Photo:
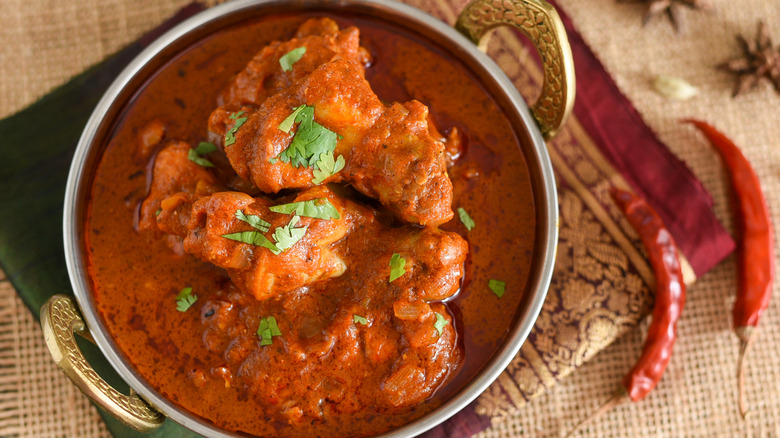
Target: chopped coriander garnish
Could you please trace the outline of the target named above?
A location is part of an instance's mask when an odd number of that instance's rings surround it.
[[[184,287],[179,293],[176,297],[176,307],[178,311],[183,312],[187,311],[197,300],[199,298],[195,295],[192,295],[192,287]]]
[[[334,155],[332,150],[327,153],[321,154],[319,160],[315,165],[313,172],[314,177],[311,182],[315,184],[320,184],[327,178],[337,173],[345,167],[345,160],[343,155],[339,155],[337,159],[334,160]]]
[[[303,216],[326,220],[335,219],[340,219],[339,211],[331,204],[327,198],[317,198],[317,199],[288,203],[270,207],[271,211],[284,214],[294,214],[298,216]]]
[[[303,227],[295,228],[293,227],[299,222],[300,218],[298,215],[292,217],[289,223],[285,226],[276,228],[273,235],[277,247],[279,251],[284,251],[290,248],[304,236],[308,228],[308,225]]]
[[[393,253],[390,260],[390,265],[389,263],[391,269],[390,273],[389,282],[391,282],[405,274],[405,270],[404,267],[407,261],[397,253]]]
[[[217,147],[213,144],[209,142],[200,142],[197,148],[188,150],[188,159],[193,162],[203,167],[214,167],[213,163],[206,159],[201,156],[208,154],[217,150]]]
[[[300,219],[299,215],[294,216],[286,226],[278,227],[274,230],[273,237],[277,244],[272,243],[263,233],[267,232],[270,228],[271,224],[256,215],[246,215],[242,210],[238,210],[234,213],[236,218],[252,226],[257,231],[246,231],[222,235],[221,237],[244,243],[267,248],[274,254],[278,255],[280,253],[291,247],[304,236],[307,230],[308,226],[297,228],[293,227]]]
[[[506,283],[500,280],[490,279],[488,285],[488,286],[494,294],[500,298],[504,295]]]
[[[442,315],[437,312],[434,312],[436,317],[436,320],[434,324],[434,328],[438,331],[440,337],[443,333],[444,327],[450,323],[442,316]]]
[[[260,345],[263,346],[272,344],[272,336],[281,336],[281,332],[278,327],[276,319],[272,316],[268,316],[270,317],[261,318],[257,331],[257,335],[261,338]]]
[[[241,232],[222,235],[221,237],[240,242],[257,246],[265,247],[275,254],[283,252],[259,231],[244,231],[246,232]]]
[[[475,227],[475,223],[473,220],[464,208],[460,207],[457,210],[459,217],[461,221],[468,231],[470,231]]]
[[[199,156],[198,155],[194,149],[190,149],[188,153],[188,159],[198,165],[204,167],[216,167],[210,161],[206,159]]]
[[[210,142],[201,141],[195,149],[196,153],[199,155],[205,155],[215,151],[218,149],[217,146]]]
[[[306,47],[304,46],[292,50],[284,55],[279,59],[279,63],[283,71],[287,72],[291,70],[294,63],[301,59],[301,57],[306,53]]]
[[[318,169],[318,162],[323,154],[332,153],[335,149],[339,135],[314,121],[314,106],[304,105],[295,109],[278,127],[283,131],[289,133],[293,125],[288,121],[293,117],[293,123],[299,123],[298,128],[289,147],[279,154],[278,158],[285,163],[290,163],[296,167],[306,166]]]
[[[307,105],[301,105],[293,110],[293,112],[286,118],[282,122],[277,128],[288,134],[292,128],[295,122],[298,115]]]
[[[241,210],[237,210],[235,213],[235,217],[240,220],[250,225],[254,228],[262,232],[266,232],[270,229],[271,224],[256,215],[247,215]]]
[[[159,216],[159,214],[160,214],[162,210],[160,209],[159,209],[155,212],[155,216]]]
[[[235,135],[238,130],[246,121],[249,117],[240,117],[246,112],[242,111],[238,111],[230,116],[229,118],[236,121],[234,125],[230,130],[228,130],[225,136],[224,145],[226,146],[234,144],[236,140]]]
[[[356,324],[360,323],[358,324],[366,325],[368,324],[368,320],[364,317],[357,315],[353,315],[353,322]]]

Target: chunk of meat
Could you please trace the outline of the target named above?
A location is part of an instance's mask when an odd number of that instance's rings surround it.
[[[288,134],[279,129],[279,125],[300,105],[314,105],[314,119],[320,124],[342,136],[335,151],[335,155],[348,155],[350,147],[361,140],[364,132],[368,130],[383,111],[384,107],[354,65],[341,59],[324,65],[289,89],[268,99],[256,110],[246,107],[236,108],[220,107],[211,114],[209,121],[209,130],[222,136],[236,123],[230,117],[239,110],[246,112],[247,119],[235,135],[235,143],[224,148],[232,166],[239,176],[251,181],[261,190],[268,193],[274,193],[286,188],[306,188],[314,186],[312,168],[300,167],[278,160],[278,156],[290,146],[296,127]],[[340,172],[327,181],[338,181],[341,177]]]
[[[411,319],[404,319],[400,321],[402,337],[409,346],[392,364],[392,371],[387,374],[380,387],[382,401],[387,405],[397,408],[416,405],[428,398],[451,370],[450,363],[459,363],[460,351],[454,347],[457,337],[449,310],[441,303],[428,304],[418,301],[422,308],[418,317]],[[441,329],[441,334],[435,326],[437,312],[447,322]]]
[[[250,180],[262,191],[273,193],[285,188],[306,188],[314,186],[312,167],[296,167],[279,159],[279,155],[289,147],[296,131],[284,132],[278,126],[300,105],[314,106],[314,121],[340,136],[334,151],[335,156],[344,156],[346,163],[344,170],[328,178],[324,182],[348,182],[364,194],[376,198],[402,220],[423,225],[438,225],[452,219],[452,185],[447,174],[443,143],[431,136],[427,120],[428,108],[416,101],[384,107],[353,63],[338,59],[320,66],[309,75],[284,91],[269,98],[256,111],[247,106],[239,109],[246,112],[247,121],[235,133],[235,143],[226,146],[225,151],[233,167],[240,177]],[[235,114],[239,108],[220,107],[210,115],[209,130],[221,136],[235,125]]]
[[[344,172],[344,178],[362,193],[377,199],[398,217],[412,223],[437,225],[452,219],[452,184],[447,173],[443,144],[430,135],[427,118],[429,109],[419,102],[412,101],[402,104],[396,103],[390,106],[366,134],[359,145],[354,147]]]
[[[230,106],[259,105],[269,97],[307,76],[319,66],[336,58],[342,59],[354,64],[361,78],[364,74],[364,67],[370,59],[367,51],[359,46],[359,30],[354,26],[340,31],[337,24],[330,18],[309,19],[302,24],[294,38],[284,42],[274,42],[263,48],[233,80],[221,98],[224,104]],[[293,64],[290,71],[282,71],[278,60],[290,51],[304,46],[306,50],[300,59]]]
[[[189,160],[188,155],[191,148],[187,142],[174,142],[162,148],[155,158],[151,178],[151,182],[148,195],[141,205],[138,226],[138,230],[157,230],[156,216],[161,208],[162,200],[180,192],[182,197],[188,198],[193,194],[195,198],[214,193],[219,187],[217,180],[209,170]]]
[[[343,274],[347,267],[336,243],[344,237],[357,220],[364,222],[371,219],[372,215],[367,209],[337,196],[324,185],[302,193],[292,201],[299,202],[317,199],[327,199],[340,214],[340,218],[327,220],[301,216],[294,228],[307,228],[303,237],[289,248],[277,253],[266,247],[229,239],[223,236],[248,231],[256,231],[264,236],[269,243],[274,243],[273,232],[289,224],[293,216],[270,211],[271,202],[263,198],[253,198],[241,192],[221,192],[201,198],[187,206],[187,199],[177,194],[165,201],[158,219],[159,228],[183,237],[183,246],[185,251],[203,260],[225,269],[239,288],[261,300]],[[258,216],[270,224],[269,231],[261,232],[236,217],[237,210],[248,216],[253,215]],[[181,215],[175,215],[183,209],[190,210],[183,229]]]
[[[468,243],[456,233],[443,231],[437,228],[428,227],[420,230],[409,231],[405,229],[397,231],[394,239],[393,252],[398,254],[405,259],[404,274],[391,283],[400,290],[398,296],[407,296],[413,299],[430,301],[447,299],[456,293],[459,289],[459,282],[464,273],[464,265],[468,250]],[[384,271],[389,277],[389,265],[391,254],[385,254],[386,260],[382,262],[388,267]]]

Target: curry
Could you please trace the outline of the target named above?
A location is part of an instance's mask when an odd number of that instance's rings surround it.
[[[85,224],[87,266],[99,312],[112,337],[139,374],[163,396],[222,429],[262,436],[367,436],[390,430],[429,412],[472,380],[507,335],[528,279],[536,227],[530,177],[511,124],[469,70],[456,59],[408,31],[366,18],[298,14],[278,15],[220,31],[179,54],[146,83],[118,119],[94,174]]]

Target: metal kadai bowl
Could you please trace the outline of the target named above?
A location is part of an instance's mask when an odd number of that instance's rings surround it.
[[[545,144],[561,127],[571,110],[575,93],[573,61],[563,24],[553,7],[542,0],[475,0],[465,7],[453,28],[419,10],[391,0],[237,0],[205,11],[187,20],[162,36],[133,60],[115,80],[98,104],[84,130],[73,159],[67,184],[64,211],[64,244],[68,270],[76,301],[61,295],[54,296],[41,309],[41,319],[47,344],[55,361],[72,381],[97,404],[133,428],[148,432],[160,426],[166,417],[197,433],[211,437],[231,437],[240,435],[219,428],[186,411],[161,395],[139,376],[112,340],[98,313],[84,261],[83,224],[90,183],[106,139],[122,109],[145,82],[170,59],[193,44],[227,26],[271,14],[311,10],[370,17],[390,23],[428,40],[461,61],[480,81],[485,90],[493,97],[512,124],[529,169],[536,206],[537,239],[527,285],[508,334],[491,359],[469,384],[428,414],[380,436],[397,437],[417,435],[448,419],[472,401],[495,380],[521,348],[538,316],[551,280],[558,233],[557,197],[552,168]],[[488,31],[499,26],[513,26],[531,39],[543,59],[544,83],[540,98],[530,109],[505,74],[480,48]],[[110,386],[89,366],[75,341],[75,333],[93,340],[131,390],[130,395],[124,395]]]

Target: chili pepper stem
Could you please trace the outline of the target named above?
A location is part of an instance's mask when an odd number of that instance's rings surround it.
[[[738,362],[737,372],[738,384],[738,397],[740,414],[744,420],[747,416],[748,412],[746,396],[744,387],[745,377],[744,379],[745,360],[748,348],[751,345],[756,333],[755,327],[749,326],[735,328],[735,330],[740,342]]]
[[[628,393],[625,388],[621,387],[615,392],[611,398],[606,401],[595,411],[590,415],[579,422],[564,438],[568,438],[596,418],[615,407],[625,402],[630,400]]]

